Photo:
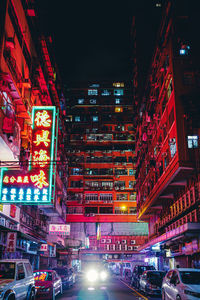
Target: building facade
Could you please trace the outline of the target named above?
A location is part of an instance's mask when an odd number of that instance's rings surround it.
[[[67,135],[66,146],[68,154],[69,166],[69,174],[67,204],[67,212],[66,221],[71,224],[71,237],[78,239],[94,253],[102,250],[101,242],[105,235],[109,237],[105,240],[110,240],[109,235],[118,236],[118,242],[124,239],[123,235],[147,235],[146,224],[137,224],[136,209],[136,193],[134,188],[135,180],[134,150],[135,148],[135,129],[133,125],[134,111],[131,89],[129,83],[119,82],[104,82],[102,83],[88,83],[78,87],[69,88],[66,93],[67,109],[66,119]],[[105,243],[107,252],[117,252],[121,253],[129,250],[116,244],[113,236],[110,243]],[[89,236],[93,236],[94,240],[96,239],[96,244],[86,242]],[[136,251],[140,243],[138,239],[131,251]]]
[[[66,161],[65,155],[61,149],[64,144],[62,110],[64,102],[60,86],[60,79],[53,56],[51,56],[52,40],[41,36],[37,29],[36,14],[33,1],[3,0],[0,4],[0,108],[0,164],[1,172],[4,168],[15,171],[27,171],[32,158],[32,110],[34,106],[56,106],[58,122],[57,131],[57,141],[60,150],[55,155],[55,159],[57,164],[54,168],[56,181],[54,186],[55,194],[52,205],[46,207],[42,206],[36,206],[8,204],[1,204],[0,209],[0,254],[1,258],[28,258],[31,262],[34,268],[38,268],[44,256],[47,262],[56,259],[55,244],[58,248],[64,246],[64,238],[62,243],[52,239],[49,235],[48,223],[65,223],[65,216],[66,208],[65,204],[67,171],[63,161]],[[9,232],[16,234],[16,247],[8,252],[8,240]],[[47,246],[41,247],[43,243]]]
[[[148,250],[150,256],[161,255],[161,267],[170,262],[170,266],[179,265],[183,267],[199,266],[200,259],[199,254],[200,249],[199,238],[200,221],[199,208],[200,193],[199,178],[199,135],[200,131],[199,114],[200,110],[199,99],[200,86],[199,81],[200,62],[199,57],[199,43],[196,31],[198,27],[198,20],[195,16],[194,7],[187,1],[165,1],[162,20],[147,80],[143,98],[138,108],[138,114],[136,140],[136,176],[137,201],[138,219],[149,222],[149,233],[148,242],[139,249]]]

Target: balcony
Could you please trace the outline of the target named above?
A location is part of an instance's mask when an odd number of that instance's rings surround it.
[[[150,170],[147,177],[151,178],[151,183],[150,188],[145,199],[140,199],[138,204],[139,210],[138,214],[138,218],[142,220],[148,220],[148,218],[158,210],[162,209],[161,203],[165,200],[171,198],[174,193],[179,189],[185,187],[186,183],[185,178],[189,178],[193,172],[193,168],[189,164],[181,162],[178,157],[178,153],[177,152],[170,162],[168,166],[163,171],[160,177],[156,177],[153,169]],[[137,178],[140,179],[140,177]]]

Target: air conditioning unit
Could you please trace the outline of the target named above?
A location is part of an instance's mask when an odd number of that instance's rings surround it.
[[[133,249],[133,247],[132,246],[128,246],[128,251],[132,251]]]
[[[116,251],[115,250],[115,245],[113,244],[114,245],[110,245],[110,250]]]
[[[131,240],[131,245],[132,245],[136,244],[136,240]]]
[[[101,243],[106,243],[106,239],[101,239]]]
[[[111,239],[106,239],[106,243],[111,243]]]
[[[116,245],[116,251],[119,250],[117,251],[121,251],[122,247],[121,245]]]
[[[126,240],[122,240],[122,244],[126,244],[128,242]]]
[[[108,252],[110,249],[110,245],[105,245],[105,248]]]
[[[133,246],[133,250],[137,250],[139,246]]]

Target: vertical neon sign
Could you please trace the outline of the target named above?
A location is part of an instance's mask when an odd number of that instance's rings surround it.
[[[17,203],[30,205],[31,204],[51,204],[52,192],[53,168],[55,136],[56,118],[56,108],[52,106],[47,107],[33,107],[32,114],[32,159],[30,162],[30,169],[28,172],[16,170],[8,170],[2,169],[1,172],[0,199],[0,203]]]

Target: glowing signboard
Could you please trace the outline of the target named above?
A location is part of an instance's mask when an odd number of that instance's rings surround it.
[[[70,225],[68,224],[50,224],[49,227],[49,234],[54,235],[70,235]]]
[[[54,150],[55,138],[55,130],[56,108],[51,106],[45,107],[33,107],[32,114],[32,120],[33,124],[32,131],[32,159],[30,162],[30,171],[18,170],[8,170],[2,167],[0,182],[0,203],[5,203],[34,204],[50,204],[51,202],[53,171]]]

